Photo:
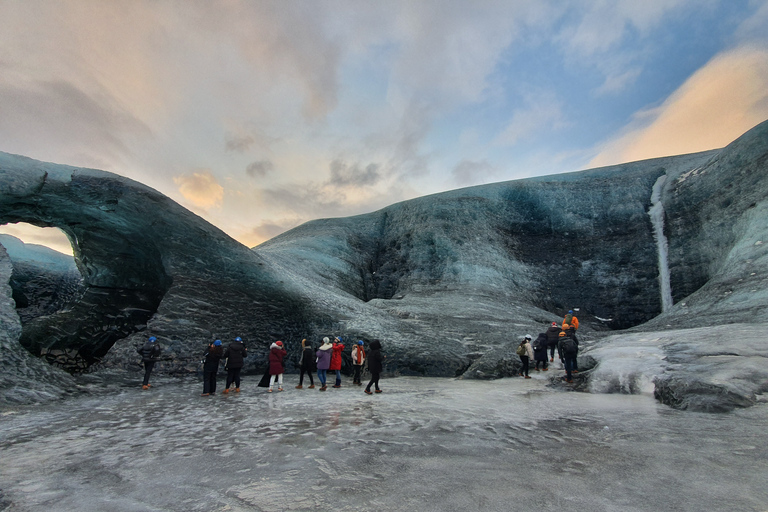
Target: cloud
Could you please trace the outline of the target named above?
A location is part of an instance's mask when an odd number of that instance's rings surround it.
[[[497,169],[486,160],[476,161],[466,160],[462,160],[451,172],[453,178],[456,183],[460,185],[471,185],[485,182],[487,179],[497,174]]]
[[[381,178],[379,171],[380,165],[373,163],[369,164],[363,168],[359,163],[349,164],[341,160],[337,159],[331,162],[329,167],[331,172],[329,184],[336,187],[345,187],[350,186],[357,187],[372,186],[377,184]]]
[[[252,229],[252,231],[247,238],[251,242],[248,245],[252,247],[272,238],[296,226],[300,223],[295,220],[285,220],[283,221],[265,221]]]
[[[694,74],[659,107],[637,113],[634,119],[618,137],[603,144],[597,156],[593,158],[589,165],[595,167],[662,156],[668,156],[702,151],[725,146],[751,128],[768,118],[768,48],[742,47],[716,56]]]
[[[73,255],[73,249],[71,243],[63,231],[57,228],[49,227],[40,227],[24,223],[13,223],[11,224],[0,225],[0,233],[8,234],[14,236],[27,244],[36,244],[45,246],[67,255]]]
[[[224,189],[209,170],[202,170],[191,174],[176,176],[173,179],[183,197],[188,201],[199,208],[208,209],[219,205],[223,199]]]
[[[226,138],[226,147],[227,151],[243,152],[249,149],[252,144],[256,141],[252,136],[237,136],[228,134]]]
[[[515,111],[510,121],[504,130],[494,139],[493,144],[499,146],[512,146],[528,138],[546,131],[555,131],[567,125],[562,109],[562,102],[554,95],[550,93],[542,93],[537,95],[527,94],[526,106]]]
[[[260,161],[253,162],[247,166],[246,170],[246,174],[253,178],[266,176],[270,172],[274,169],[274,164],[269,160],[262,160]]]

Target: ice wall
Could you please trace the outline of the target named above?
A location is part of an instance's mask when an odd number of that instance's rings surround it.
[[[668,242],[664,232],[664,208],[661,199],[661,193],[667,178],[666,174],[659,176],[652,189],[651,201],[652,205],[648,212],[653,226],[654,236],[657,247],[662,312],[666,312],[673,304],[670,281],[670,275],[668,263]]]

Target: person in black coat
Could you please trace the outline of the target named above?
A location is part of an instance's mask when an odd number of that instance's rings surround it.
[[[548,361],[547,354],[548,342],[546,333],[540,333],[533,344],[533,349],[535,364],[535,370],[540,371],[539,366],[541,363],[543,371],[548,371]]]
[[[381,345],[379,340],[373,340],[370,345],[368,356],[368,369],[371,373],[372,377],[365,390],[365,394],[372,394],[370,389],[373,384],[374,385],[376,394],[382,392],[379,386],[379,381],[380,375],[383,369],[383,357],[381,353]]]
[[[201,396],[208,396],[215,393],[216,389],[216,379],[220,361],[224,352],[221,340],[216,340],[208,346],[204,355],[204,365],[203,369],[204,375],[204,388]]]
[[[555,351],[557,347],[559,339],[559,335],[561,331],[560,327],[558,327],[557,322],[552,322],[551,326],[546,331],[547,342],[550,352],[550,362],[554,362],[554,357]]]
[[[247,350],[240,337],[236,337],[234,342],[230,343],[223,355],[226,360],[226,368],[228,372],[227,377],[225,393],[229,393],[230,386],[235,383],[235,392],[240,392],[240,372],[244,364],[244,358],[247,357]]]
[[[310,383],[309,389],[314,389],[313,373],[316,369],[314,349],[312,348],[311,343],[307,344],[306,339],[302,339],[302,353],[300,361],[300,379],[299,383],[296,387],[296,389],[303,389],[303,384],[304,374],[307,373]]]
[[[142,389],[147,390],[151,386],[149,383],[150,376],[156,361],[159,357],[162,351],[161,347],[157,341],[156,337],[151,336],[145,344],[141,347],[137,348],[137,352],[142,356],[142,361],[144,365],[145,371],[143,382]]]

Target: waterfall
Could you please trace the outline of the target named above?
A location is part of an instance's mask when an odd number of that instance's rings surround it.
[[[653,187],[651,198],[651,207],[648,213],[652,222],[657,248],[662,312],[667,311],[673,304],[670,281],[670,276],[668,262],[668,242],[664,232],[664,211],[663,204],[661,200],[661,192],[665,183],[667,178],[666,174],[659,176]]]

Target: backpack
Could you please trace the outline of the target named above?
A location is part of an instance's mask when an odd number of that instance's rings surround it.
[[[526,355],[526,350],[524,346],[525,345],[519,345],[516,351],[516,354],[520,356],[522,356]]]
[[[574,339],[567,336],[563,339],[561,347],[564,354],[572,355],[577,353],[578,347]]]
[[[538,351],[542,349],[542,348],[546,348],[546,338],[542,340],[541,336],[539,336],[534,342],[532,346],[535,351]]]

